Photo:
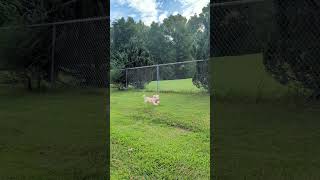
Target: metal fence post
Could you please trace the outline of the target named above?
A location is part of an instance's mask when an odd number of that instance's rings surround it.
[[[56,33],[56,25],[53,25],[52,34],[52,45],[51,60],[51,82],[53,85],[55,80],[54,77],[54,67],[55,53],[55,49]]]
[[[128,69],[125,69],[126,77],[126,89],[128,89]]]
[[[157,65],[157,93],[159,93],[159,84],[160,78],[159,69],[159,65]]]

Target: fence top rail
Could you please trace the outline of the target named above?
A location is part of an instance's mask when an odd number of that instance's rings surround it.
[[[39,27],[52,26],[59,25],[70,24],[74,23],[87,22],[103,20],[107,20],[111,17],[107,16],[101,16],[103,17],[86,18],[63,21],[48,23],[34,24],[28,25],[12,26],[0,27],[0,29],[6,29],[23,28],[30,28]]]
[[[266,0],[239,0],[237,1],[224,2],[218,3],[213,3],[209,5],[212,7],[218,7],[229,6],[240,5],[244,4],[253,3],[263,2]]]
[[[146,66],[142,66],[129,68],[119,69],[122,70],[127,70],[136,69],[147,68],[151,67],[164,66],[172,65],[181,64],[191,63],[200,62],[208,61],[208,59],[203,59],[205,60],[193,60],[189,61],[177,62],[172,63],[160,64]]]

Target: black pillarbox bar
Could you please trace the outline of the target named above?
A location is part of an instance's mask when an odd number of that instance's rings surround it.
[[[275,179],[279,180],[290,179],[305,179],[316,180],[320,178],[320,174],[317,167],[320,167],[319,145],[318,141],[319,137],[320,101],[320,3],[315,0],[247,0],[238,1],[216,0],[211,2],[210,17],[210,80],[212,89],[211,94],[211,179]]]
[[[81,0],[71,0],[65,1],[43,0],[21,1],[15,0],[11,1],[1,1],[0,6],[0,155],[0,179],[110,179],[110,115],[109,76],[110,64],[110,29],[109,2],[102,0],[85,1]]]

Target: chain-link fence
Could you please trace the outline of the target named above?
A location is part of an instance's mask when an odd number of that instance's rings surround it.
[[[157,92],[205,92],[208,88],[208,60],[194,60],[192,61],[179,62],[171,63],[154,65],[137,67],[128,68],[119,70],[111,70],[112,77],[114,85],[121,86],[121,84],[127,89],[138,89],[146,91]]]
[[[289,94],[299,96],[309,97],[313,99],[319,99],[320,89],[320,30],[320,4],[316,1],[300,1],[296,0],[292,1],[268,0],[245,0],[243,1],[229,1],[231,2],[217,1],[211,5],[211,42],[212,72],[213,87],[217,96],[226,96],[230,95],[245,96],[255,96],[254,99],[285,96]]]
[[[0,83],[24,83],[30,87],[36,85],[41,87],[44,83],[57,86],[62,85],[82,87],[108,87],[109,49],[109,17],[100,17],[94,18],[67,21],[54,23],[19,26],[4,27],[0,28]]]
[[[18,26],[0,27],[0,137],[1,150],[0,156],[8,157],[6,160],[2,159],[0,163],[0,179],[106,179],[108,175],[108,164],[110,135],[108,130],[110,126],[109,111],[109,91],[108,87],[109,81],[109,36],[110,25],[108,17],[96,17],[98,18],[83,19],[52,23]],[[25,168],[29,170],[20,171]]]
[[[320,74],[320,1],[312,0],[247,0],[237,1],[215,0],[211,7],[211,17],[210,21],[211,27],[211,50],[210,71],[213,95],[211,100],[211,142],[214,146],[211,155],[211,163],[214,163],[214,179],[319,179],[319,172],[312,168],[316,165],[309,162],[319,162],[319,156],[308,156],[315,153],[319,150],[318,139],[314,134],[318,126],[320,113],[318,105],[319,100]],[[306,167],[302,171],[296,171],[302,167]]]

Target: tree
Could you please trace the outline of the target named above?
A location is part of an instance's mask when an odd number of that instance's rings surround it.
[[[147,34],[147,37],[146,44],[149,51],[155,64],[161,64],[175,62],[175,52],[173,48],[172,47],[172,42],[168,35],[166,35],[163,29],[163,26],[159,23],[154,23],[156,22],[152,23],[149,30]],[[164,80],[167,79],[171,79],[175,76],[174,72],[171,67],[161,67],[161,76],[160,78]]]
[[[235,56],[239,55],[257,53],[261,53],[264,45],[268,38],[267,34],[271,31],[273,19],[272,20],[273,9],[273,5],[272,1],[267,1],[261,2],[257,2],[243,3],[238,4],[238,3],[226,5],[216,6],[211,9],[211,24],[212,30],[211,35],[212,39],[211,50],[212,55],[216,57],[221,56]],[[215,0],[215,2],[220,3],[234,1],[238,0]]]
[[[204,8],[203,9],[201,14],[193,16],[191,18],[188,23],[188,26],[190,30],[193,35],[192,50],[192,55],[194,59],[201,60],[208,60],[209,56],[210,49],[209,40],[209,29],[210,31],[209,22],[210,13],[209,10],[209,5]],[[196,70],[193,76],[192,80],[194,85],[200,88],[208,89],[209,83],[208,79],[209,75],[209,71],[208,64],[207,62],[199,62],[198,64],[197,62]]]
[[[163,31],[166,37],[169,39],[170,43],[169,47],[173,49],[174,51],[174,57],[173,57],[175,62],[179,62],[188,61],[192,59],[191,52],[191,47],[192,39],[190,31],[188,30],[187,23],[187,19],[181,15],[180,16],[179,14],[174,16],[172,15],[165,19],[164,20],[162,25]],[[182,66],[175,66],[173,69],[176,78],[185,78],[187,73],[186,69],[181,65]]]
[[[174,62],[173,55],[174,57],[174,52],[172,48],[170,48],[171,44],[171,42],[166,36],[161,25],[158,23],[153,22],[150,27],[150,29],[147,34],[147,42],[146,42],[148,50],[149,50],[155,63],[157,64],[161,64],[170,62]]]
[[[54,74],[55,77],[51,77],[50,66],[51,62],[50,53],[52,30],[50,26],[45,28],[29,28],[22,31],[6,32],[1,35],[6,36],[12,34],[10,41],[15,49],[14,54],[10,48],[2,48],[6,55],[7,65],[12,67],[16,73],[21,75],[22,79],[27,81],[28,89],[32,90],[32,82],[34,78],[38,79],[38,89],[41,81],[49,82],[52,78],[56,79],[58,70],[56,67]],[[85,1],[50,0],[46,1],[42,0],[34,0],[32,1],[20,1],[14,5],[16,11],[9,16],[15,17],[8,23],[21,25],[24,24],[32,24],[46,22],[62,21],[68,19],[72,19],[106,15],[106,5],[103,0]],[[57,41],[64,38],[62,34],[68,34],[72,33],[77,34],[92,34],[92,30],[93,26],[86,26],[89,28],[80,28],[76,29],[72,28],[66,28],[61,31],[65,32],[57,35]],[[94,64],[97,69],[89,72],[97,72],[97,74],[93,74],[90,76],[97,76],[105,74],[100,68],[101,63],[93,60],[87,62],[86,66],[88,67]],[[104,54],[100,54],[100,57],[93,58],[97,60],[108,57],[106,50]],[[70,51],[76,50],[79,46],[73,46]],[[109,45],[105,44],[104,45],[100,48],[107,49]],[[70,67],[66,67],[70,71],[75,70]],[[63,52],[65,57],[70,52]],[[76,77],[78,75],[72,75]]]
[[[15,19],[17,15],[19,9],[17,9],[21,6],[20,1],[16,0],[3,0],[1,1],[0,2],[0,26],[1,26]]]
[[[314,1],[285,1],[275,0],[276,7],[276,29],[264,52],[264,62],[266,70],[277,80],[282,84],[286,84],[293,83],[311,91],[312,93],[311,99],[320,99],[320,63],[319,59],[320,55],[320,12],[319,14],[320,6]]]
[[[125,88],[126,84],[126,75],[124,69],[134,67],[136,67],[153,64],[152,58],[146,46],[145,38],[142,36],[149,30],[142,22],[136,23],[132,18],[128,18],[127,21],[123,18],[121,18],[113,23],[111,39],[111,51],[112,79],[112,83],[120,89]],[[145,75],[136,73],[132,77],[137,78],[133,81],[130,81],[128,85],[130,85],[136,88],[144,88],[145,84],[151,81],[153,79],[148,79]]]
[[[186,61],[198,59],[208,59],[209,53],[209,4],[200,15],[194,16],[189,20],[181,15],[172,15],[165,19],[160,23],[153,22],[149,27],[140,22],[135,22],[134,19],[129,17],[127,20],[123,18],[117,20],[112,24],[111,31],[111,46],[112,78],[113,84],[117,84],[120,89],[125,87],[125,70],[115,70],[154,64],[161,64]],[[161,71],[160,79],[176,79],[193,77],[194,83],[199,87],[208,87],[208,68],[206,63],[199,63],[195,69],[194,66],[180,64],[169,66],[161,66],[160,73]],[[155,68],[144,68],[135,70],[128,70],[129,78],[136,78],[132,81],[129,80],[129,85],[136,87],[141,88],[155,77]],[[137,84],[130,84],[130,82],[137,82]],[[131,73],[135,72],[133,77]],[[137,59],[140,59],[138,64]]]

